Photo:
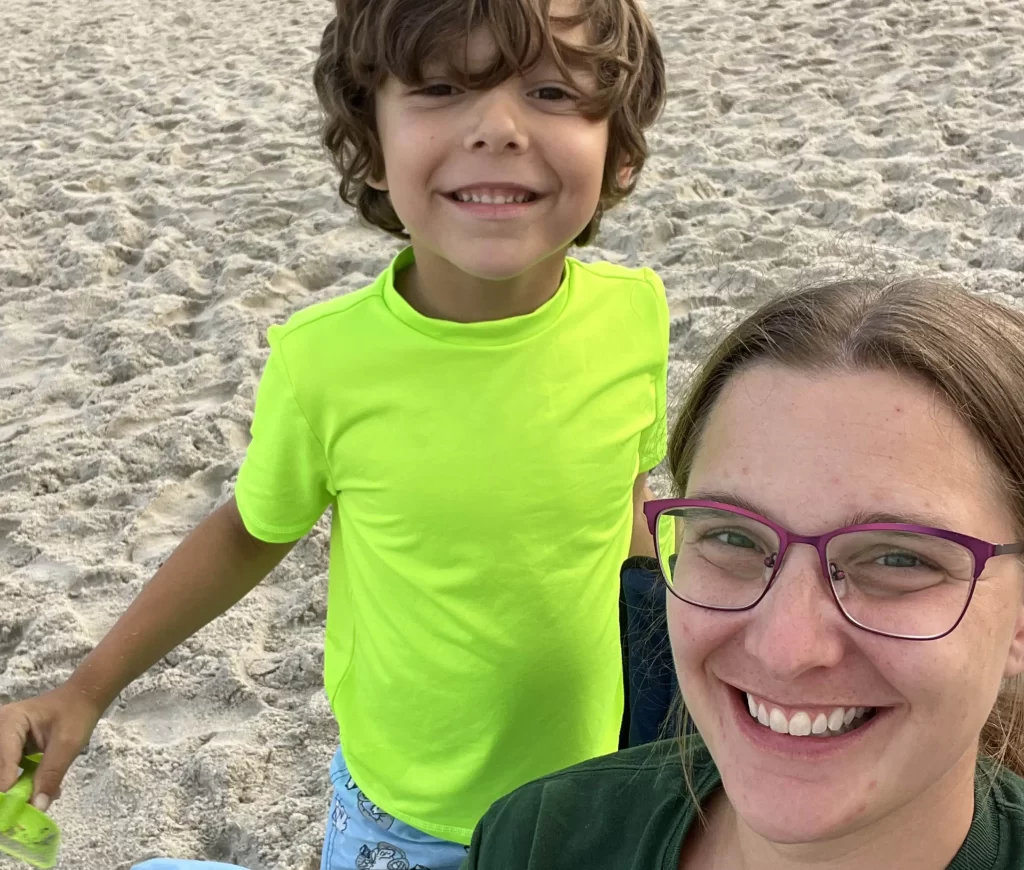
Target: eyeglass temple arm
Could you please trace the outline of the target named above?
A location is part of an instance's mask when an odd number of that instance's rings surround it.
[[[993,550],[993,556],[997,556],[1009,554],[1020,554],[1024,553],[1024,542],[1019,543],[1000,545],[995,546]]]

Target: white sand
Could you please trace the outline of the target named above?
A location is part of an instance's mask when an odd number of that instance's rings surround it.
[[[0,18],[0,639],[0,702],[56,685],[102,635],[188,528],[228,495],[247,437],[252,395],[265,354],[263,331],[298,308],[363,285],[385,265],[396,243],[359,225],[336,200],[334,175],[315,142],[317,115],[309,82],[315,47],[331,7],[323,0],[126,3],[119,0],[6,0]],[[763,292],[785,286],[806,269],[819,276],[851,262],[859,268],[948,270],[974,288],[1024,298],[1024,32],[1018,1],[882,0],[663,3],[653,5],[671,69],[671,97],[640,192],[607,219],[600,244],[583,255],[654,266],[664,276],[674,308],[672,386],[689,372],[697,349]],[[74,769],[55,812],[67,835],[62,868],[112,870],[160,853],[234,861],[256,870],[317,868],[335,729],[320,687],[327,540],[322,525],[259,590],[127,691]]]

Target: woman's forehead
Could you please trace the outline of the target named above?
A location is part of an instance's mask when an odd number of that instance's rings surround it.
[[[973,456],[976,438],[928,384],[910,375],[878,370],[829,371],[808,371],[775,364],[759,364],[734,374],[726,383],[713,408],[709,425],[722,425],[731,433],[742,429],[745,439],[759,432],[770,438],[781,432],[798,435],[801,439],[825,437],[836,446],[842,445],[867,447],[878,440],[895,449],[899,446],[920,446],[920,439],[927,436],[930,445],[960,452],[970,443]],[[937,444],[931,445],[933,435],[939,436]]]
[[[879,371],[811,373],[762,364],[732,376],[709,414],[695,457],[687,488],[746,488],[746,496],[775,503],[785,512],[780,502],[816,504],[836,517],[848,510],[912,510],[934,512],[961,526],[982,513],[1010,513],[994,481],[994,469],[977,437],[928,386],[909,376]]]

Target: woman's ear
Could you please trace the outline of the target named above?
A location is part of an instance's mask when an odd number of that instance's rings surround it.
[[[1024,600],[1018,606],[1015,630],[1012,638],[1004,676],[1008,678],[1016,677],[1024,673]]]
[[[623,164],[620,168],[617,174],[617,180],[620,189],[625,189],[632,183],[634,175],[634,166],[627,164]]]
[[[367,178],[366,183],[369,187],[382,192],[387,192],[389,188],[386,180],[386,176],[379,178]]]

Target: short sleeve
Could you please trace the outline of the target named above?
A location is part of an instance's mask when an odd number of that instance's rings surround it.
[[[641,473],[649,472],[663,460],[667,451],[667,432],[666,405],[669,334],[669,315],[665,289],[660,277],[650,269],[644,269],[644,275],[655,297],[657,316],[656,322],[651,325],[651,342],[658,350],[653,372],[655,380],[655,419],[641,434],[639,450],[639,469]]]
[[[257,539],[270,543],[285,543],[297,540],[307,534],[336,496],[325,451],[297,399],[282,350],[272,347],[259,385],[251,430],[252,439],[238,475],[235,492],[239,512],[248,532]]]

